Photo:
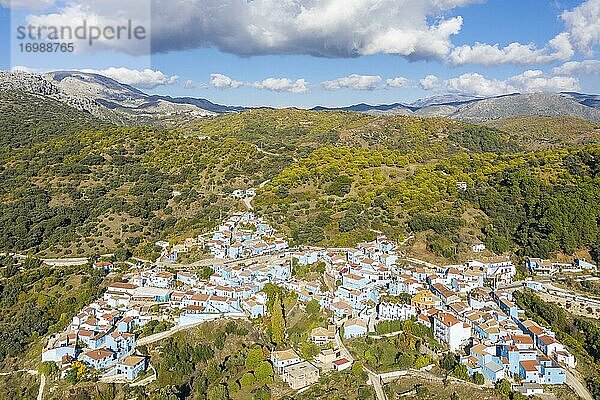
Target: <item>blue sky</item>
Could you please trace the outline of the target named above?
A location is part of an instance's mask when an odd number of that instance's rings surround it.
[[[96,70],[149,92],[178,96],[202,97],[223,104],[311,107],[315,105],[338,106],[363,102],[376,104],[409,101],[438,94],[451,93],[486,96],[511,92],[574,90],[600,94],[600,63],[598,59],[600,0],[525,1],[521,0],[384,0],[389,10],[364,11],[377,2],[368,0],[345,0],[357,6],[357,12],[340,17],[339,0],[280,0],[286,7],[264,0],[242,3],[238,0],[194,0],[196,7],[188,8],[182,3],[181,13],[175,14],[179,0],[154,0],[151,20],[154,53],[115,46],[100,47],[86,54],[24,54],[19,52],[15,29],[33,15],[38,21],[73,24],[73,10],[103,15],[98,1],[13,0],[12,9],[0,7],[0,69],[6,70],[20,65],[34,70],[79,69]],[[127,0],[117,2],[126,16],[128,11]],[[515,42],[521,47],[511,49],[504,47]],[[229,11],[223,9],[223,3],[232,6]],[[298,5],[304,6],[305,12],[299,13]],[[399,78],[394,84],[387,80]],[[315,13],[306,15],[315,7]]]

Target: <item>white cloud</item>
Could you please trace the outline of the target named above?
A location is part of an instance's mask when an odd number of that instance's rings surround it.
[[[220,89],[233,88],[238,88],[244,86],[244,82],[234,80],[227,76],[222,74],[211,74],[211,85],[215,87]]]
[[[466,73],[459,76],[442,81],[433,76],[429,76],[421,81],[421,86],[427,90],[431,90],[442,93],[454,93],[486,97],[519,92],[519,93],[538,92],[550,92],[571,91],[579,89],[579,82],[576,78],[565,76],[550,76],[538,70],[527,70],[521,74],[510,77],[506,79],[491,79],[477,73]]]
[[[144,89],[150,89],[164,85],[171,85],[177,83],[179,78],[178,76],[168,76],[160,71],[148,69],[140,70],[130,69],[122,67],[121,68],[109,67],[111,68],[101,70],[89,69],[83,69],[79,71],[83,72],[99,74],[113,79],[121,83]]]
[[[561,17],[564,22],[566,27],[566,31],[570,33],[572,45],[586,54],[592,54],[592,48],[600,43],[600,0],[588,0],[576,7],[572,10],[563,12]]]
[[[15,9],[23,8],[28,9],[41,10],[49,8],[55,3],[55,0],[0,0],[0,7]]]
[[[58,38],[53,40],[65,43],[74,43],[75,54],[113,50],[135,55],[148,55],[151,51],[151,35],[150,28],[152,19],[150,2],[146,0],[74,0],[57,2],[57,10],[49,13],[33,13],[26,16],[26,25],[45,28],[41,30],[43,40],[54,33]],[[52,32],[50,28],[55,28],[56,32]],[[139,34],[135,29],[140,29]]]
[[[436,88],[440,79],[437,76],[433,75],[429,75],[419,81],[419,83],[422,89],[427,90],[432,90]]]
[[[183,88],[186,89],[208,89],[209,85],[205,83],[196,82],[192,80],[187,80],[182,83]]]
[[[539,70],[528,70],[519,75],[510,77],[509,82],[516,87],[522,92],[549,92],[572,91],[580,89],[579,82],[577,78],[566,76],[548,76]]]
[[[216,88],[225,89],[234,89],[242,87],[249,87],[261,90],[266,90],[278,92],[305,93],[309,91],[309,83],[304,79],[298,79],[294,81],[288,78],[268,78],[261,81],[253,82],[246,82],[234,80],[226,75],[220,74],[211,74],[211,85]]]
[[[546,64],[554,62],[567,60],[573,56],[574,52],[569,39],[569,34],[563,32],[551,40],[545,48],[539,49],[533,44],[523,44],[515,42],[501,48],[498,44],[493,45],[481,43],[477,43],[473,46],[465,45],[455,48],[449,56],[449,60],[453,65],[476,64],[488,66],[502,64],[530,65],[535,64]]]
[[[560,66],[553,69],[554,74],[561,75],[600,75],[600,60],[585,60],[583,61],[572,61],[565,63]]]
[[[413,59],[445,58],[452,47],[451,37],[459,32],[463,22],[460,16],[446,17],[447,12],[482,0],[282,0],[152,0],[152,51],[163,52],[208,47],[215,47],[225,52],[246,56],[268,54],[298,54],[328,57],[352,57],[379,53],[394,54]],[[57,13],[32,17],[38,25],[72,24],[85,16],[100,22],[131,18],[143,21],[143,4],[130,5],[131,1],[121,2],[117,8],[104,5],[107,0],[71,0]],[[139,49],[118,49],[138,53]]]
[[[322,82],[322,86],[327,90],[333,91],[342,89],[365,90],[374,90],[378,88],[380,83],[383,79],[379,76],[369,75],[363,75],[353,74],[348,76],[339,78],[334,80]]]
[[[443,90],[447,92],[473,95],[478,96],[492,96],[509,93],[517,91],[516,89],[505,81],[485,78],[483,75],[476,73],[467,73],[458,77],[445,80],[442,85]]]
[[[309,90],[308,84],[305,79],[300,79],[293,81],[287,78],[268,78],[260,82],[255,82],[252,86],[256,88],[261,89],[279,92],[304,93],[308,92]]]
[[[560,16],[565,25],[565,29],[548,42],[543,48],[538,48],[534,43],[524,44],[515,42],[503,47],[498,44],[475,43],[474,45],[465,45],[454,48],[448,56],[449,62],[454,65],[475,64],[488,66],[501,64],[532,65],[548,64],[559,61],[566,61],[573,57],[576,49],[588,55],[593,54],[594,47],[600,44],[600,0],[588,0],[569,11],[564,11]]]
[[[386,87],[389,88],[398,88],[405,87],[409,86],[410,82],[410,80],[404,77],[397,77],[395,78],[387,79],[386,82]]]

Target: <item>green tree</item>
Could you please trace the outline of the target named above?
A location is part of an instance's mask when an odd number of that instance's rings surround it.
[[[206,368],[205,373],[204,373],[209,384],[212,384],[217,383],[221,375],[221,372],[219,366],[214,362],[210,362]]]
[[[483,375],[481,373],[477,372],[473,374],[472,379],[473,383],[477,384],[478,385],[482,385],[485,383],[485,379]]]
[[[244,374],[240,380],[240,384],[242,388],[245,388],[251,386],[255,383],[256,383],[256,377],[251,373],[248,372]]]
[[[264,354],[262,348],[258,347],[252,347],[248,352],[246,356],[245,363],[245,367],[249,370],[253,370],[258,367],[259,364],[265,359]]]
[[[505,396],[510,396],[512,392],[512,388],[510,383],[506,379],[502,379],[497,383],[496,388],[499,393]]]
[[[281,299],[277,293],[274,300],[273,309],[271,317],[271,336],[273,343],[278,345],[283,343],[284,339],[285,331],[285,321],[283,313],[283,309]]]
[[[209,387],[207,400],[229,400],[229,396],[227,392],[227,388],[225,386],[221,385],[214,385],[210,387]]]
[[[153,393],[150,397],[151,400],[178,400],[180,392],[179,391],[175,386],[170,385],[159,389],[158,391]]]
[[[319,346],[311,342],[305,342],[300,345],[300,353],[303,358],[307,360],[311,360],[316,356],[319,354],[320,350]]]
[[[314,299],[312,299],[307,303],[306,307],[306,311],[309,315],[314,316],[318,315],[320,313],[321,307],[318,301]]]
[[[446,353],[439,363],[440,368],[441,368],[447,371],[453,371],[457,363],[456,360],[456,356],[452,353]]]
[[[421,384],[417,384],[419,385],[416,385],[415,389],[417,396],[417,397],[422,398],[427,397],[428,393],[428,390],[426,386]]]
[[[272,382],[274,374],[273,368],[270,362],[266,361],[262,361],[255,369],[254,374],[257,380],[262,383],[268,383]]]
[[[119,247],[113,251],[113,256],[116,261],[125,261],[132,257],[132,252],[127,249],[120,247]]]
[[[456,378],[467,381],[469,378],[467,367],[463,364],[458,364],[454,369],[453,374]]]
[[[54,376],[58,371],[58,367],[57,367],[56,363],[55,363],[51,361],[43,361],[45,362],[41,362],[38,366],[38,371],[39,373],[47,376],[48,377]]]

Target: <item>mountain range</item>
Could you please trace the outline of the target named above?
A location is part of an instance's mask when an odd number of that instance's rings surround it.
[[[16,90],[49,97],[91,114],[102,120],[118,124],[166,124],[173,121],[189,120],[246,110],[247,107],[220,105],[201,98],[164,96],[147,94],[133,87],[101,75],[74,71],[62,71],[40,74],[17,71],[0,72],[0,90]],[[561,93],[541,93],[513,94],[491,97],[479,97],[451,94],[431,97],[410,103],[398,103],[379,105],[372,105],[363,103],[345,107],[331,108],[319,106],[312,109],[317,111],[336,110],[358,112],[374,115],[409,115],[429,117],[445,117],[463,121],[476,123],[523,115],[544,116],[571,116],[593,121],[600,121],[600,96],[569,92]]]

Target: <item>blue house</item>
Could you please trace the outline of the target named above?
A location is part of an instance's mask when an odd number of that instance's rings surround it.
[[[543,377],[543,384],[564,384],[566,381],[566,373],[565,369],[556,363],[555,361],[545,357],[540,357],[541,372]]]
[[[344,322],[344,338],[347,339],[366,335],[368,330],[366,322],[358,319],[352,319]]]
[[[132,381],[136,379],[139,374],[145,370],[146,366],[146,359],[143,357],[131,355],[126,357],[121,361],[117,365],[117,373],[125,375],[126,379]]]

